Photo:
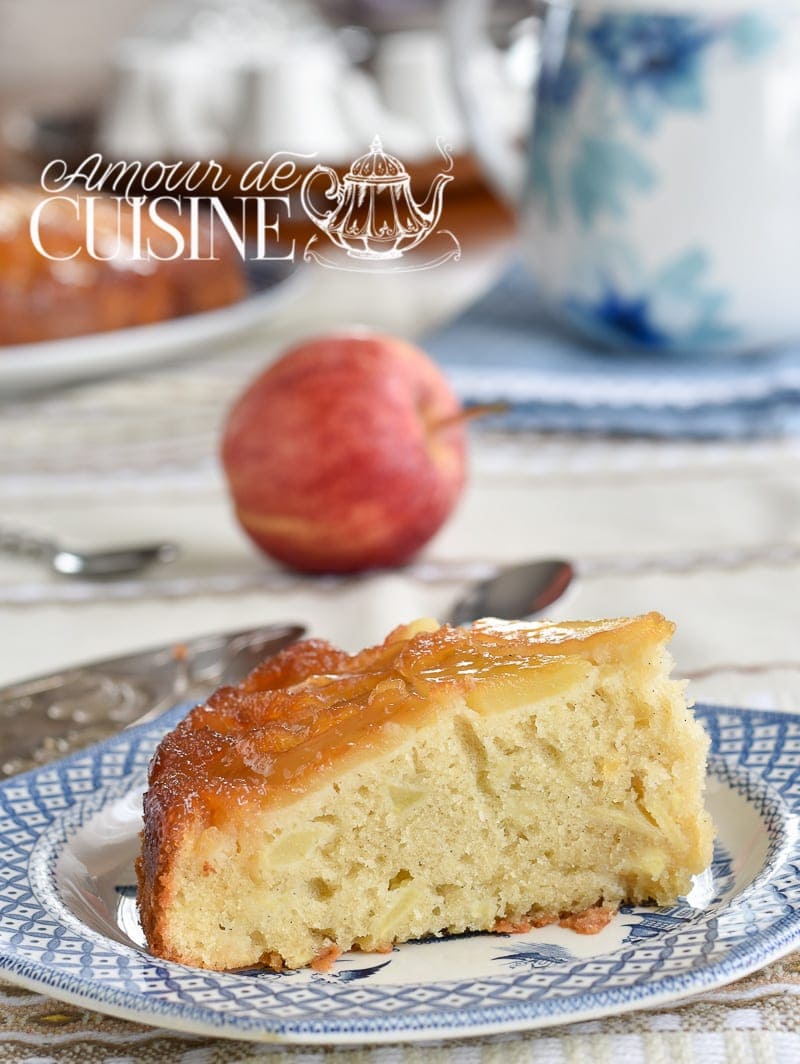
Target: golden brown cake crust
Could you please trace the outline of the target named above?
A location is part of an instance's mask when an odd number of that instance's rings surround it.
[[[166,955],[161,917],[170,901],[172,860],[187,824],[215,825],[215,817],[223,821],[232,802],[241,807],[251,802],[282,805],[303,794],[318,779],[392,742],[390,724],[415,725],[424,722],[452,692],[467,693],[490,670],[517,666],[553,674],[577,657],[596,664],[661,644],[672,634],[674,626],[657,612],[636,618],[564,624],[481,621],[469,629],[418,623],[416,634],[399,627],[382,644],[351,655],[319,639],[296,643],[261,665],[239,686],[222,688],[163,739],[152,760],[145,799],[142,855],[137,865],[140,913],[147,940],[155,954]]]

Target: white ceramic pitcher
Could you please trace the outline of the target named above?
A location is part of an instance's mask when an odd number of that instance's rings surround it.
[[[721,0],[579,0],[574,4],[545,2],[540,69],[536,87],[532,135],[526,149],[502,142],[491,115],[481,105],[479,70],[488,0],[452,0],[448,17],[456,80],[476,150],[489,174],[520,211],[523,249],[539,294],[559,320],[606,344],[663,352],[735,354],[758,351],[800,335],[800,2]]]

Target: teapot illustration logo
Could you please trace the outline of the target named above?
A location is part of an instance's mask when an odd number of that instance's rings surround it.
[[[334,247],[345,254],[332,257],[323,251],[315,234],[306,245],[304,258],[333,268],[362,270],[382,267],[392,269],[426,269],[453,258],[460,258],[460,246],[450,230],[437,230],[442,211],[444,189],[452,179],[452,159],[444,146],[436,142],[448,165],[445,170],[436,175],[423,202],[419,205],[412,195],[410,175],[400,160],[384,151],[380,137],[376,135],[371,143],[369,152],[354,160],[343,179],[329,166],[317,165],[306,175],[300,190],[302,205],[308,217],[325,235]],[[404,254],[420,245],[434,234],[447,242],[432,259],[401,266],[397,262]],[[320,210],[311,199],[311,190],[321,177],[327,181],[326,199],[334,203],[328,211]]]

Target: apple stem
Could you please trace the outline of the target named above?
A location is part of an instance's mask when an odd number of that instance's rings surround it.
[[[479,404],[437,421],[432,425],[430,431],[437,432],[453,425],[465,423],[486,416],[497,413],[504,413],[508,411],[510,403],[503,401]]]

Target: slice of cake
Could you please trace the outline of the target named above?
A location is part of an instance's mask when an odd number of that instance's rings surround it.
[[[673,903],[711,859],[712,828],[702,800],[707,739],[684,702],[683,685],[668,678],[670,660],[664,648],[674,626],[656,613],[637,618],[563,624],[480,621],[467,630],[423,621],[393,631],[383,644],[352,656],[321,641],[299,642],[263,664],[239,687],[222,689],[164,738],[153,759],[144,806],[143,852],[138,864],[140,915],[151,951],[164,958],[219,970],[254,965],[300,967],[354,947],[382,951],[411,938],[469,930],[507,930],[602,906],[605,913],[623,901]]]

